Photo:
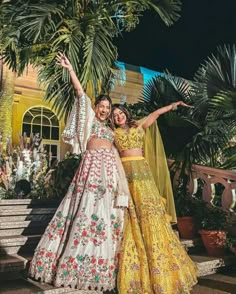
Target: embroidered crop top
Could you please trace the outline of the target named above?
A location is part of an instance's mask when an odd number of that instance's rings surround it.
[[[117,128],[115,131],[115,144],[119,152],[130,149],[137,149],[135,148],[142,149],[143,147],[143,143],[144,131],[142,127],[140,126],[136,128],[133,127],[127,130],[121,128]]]
[[[95,117],[92,124],[90,137],[89,140],[91,140],[91,138],[104,139],[110,141],[112,144],[114,140],[114,133],[107,125],[106,127],[106,122],[101,122]]]

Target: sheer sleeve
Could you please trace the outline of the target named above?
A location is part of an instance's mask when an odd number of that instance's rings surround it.
[[[73,146],[73,153],[79,154],[85,151],[86,149],[87,142],[90,136],[92,124],[95,114],[92,108],[90,98],[84,93],[82,96],[75,100],[75,101],[68,119],[64,130],[62,134],[62,138],[64,142],[69,144]]]

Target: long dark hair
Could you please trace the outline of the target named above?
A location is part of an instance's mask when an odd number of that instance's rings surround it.
[[[114,121],[114,110],[117,109],[121,110],[125,115],[126,117],[126,123],[129,128],[134,127],[134,128],[138,127],[138,125],[136,121],[134,120],[129,112],[123,105],[119,104],[114,104],[112,107],[112,113],[111,111],[112,121],[113,125],[116,126],[115,122]]]
[[[96,97],[95,102],[95,106],[96,106],[102,101],[103,101],[107,100],[109,103],[111,108],[112,106],[112,101],[110,97],[108,96],[110,95],[101,94],[100,95]]]

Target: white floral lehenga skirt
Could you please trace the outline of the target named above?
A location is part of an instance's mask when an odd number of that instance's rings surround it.
[[[60,205],[42,237],[35,251],[29,270],[29,275],[46,283],[51,283],[58,287],[62,286],[83,289],[112,290],[115,286],[116,277],[118,265],[118,258],[123,229],[123,209],[119,208],[115,208],[115,194],[118,178],[117,168],[114,153],[109,149],[98,149],[96,150],[88,150],[83,154],[83,158],[66,195]]]

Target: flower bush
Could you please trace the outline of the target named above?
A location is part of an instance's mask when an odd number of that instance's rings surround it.
[[[42,139],[39,136],[39,134],[31,135],[28,141],[26,134],[19,136],[19,146],[12,146],[11,137],[8,137],[7,142],[4,144],[1,133],[0,134],[0,199],[21,198],[42,198],[47,197],[44,187],[44,182],[45,176],[48,170],[48,163],[50,158],[43,148],[41,144]]]

